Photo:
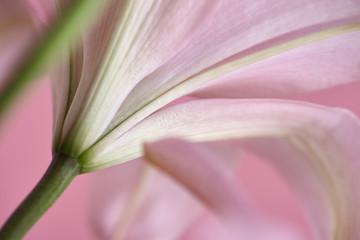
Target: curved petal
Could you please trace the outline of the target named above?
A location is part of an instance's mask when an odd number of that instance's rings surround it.
[[[83,155],[79,160],[84,162],[84,169],[92,169],[101,168],[142,156],[141,155],[141,146],[144,141],[149,141],[170,136],[176,136],[198,141],[205,141],[254,136],[259,134],[276,135],[282,136],[288,134],[288,132],[298,126],[305,131],[307,127],[314,127],[310,124],[317,119],[321,128],[324,131],[339,123],[341,117],[354,121],[352,115],[345,111],[315,105],[302,102],[278,100],[207,99],[187,102],[165,108],[153,114],[138,124],[115,141],[107,145],[99,144]]]
[[[290,154],[297,157],[293,162],[284,164],[291,173],[296,173],[300,176],[294,177],[296,186],[300,191],[312,194],[313,198],[307,199],[308,195],[302,195],[305,202],[310,202],[310,212],[317,208],[317,217],[313,217],[319,239],[326,239],[332,237],[336,239],[355,239],[359,237],[360,233],[356,226],[360,224],[360,216],[353,211],[359,207],[360,191],[358,185],[360,180],[358,175],[360,150],[359,140],[360,134],[360,125],[358,119],[348,111],[298,102],[275,100],[201,100],[180,104],[162,110],[154,114],[139,124],[102,152],[95,153],[87,157],[95,157],[83,166],[90,169],[110,165],[133,158],[141,153],[141,142],[169,136],[177,136],[198,141],[209,141],[218,139],[237,138],[252,138],[257,137],[272,138],[276,141],[268,141],[276,146],[277,140],[291,147],[276,149],[271,154],[279,153],[284,162]],[[270,151],[271,147],[266,150],[265,154]]]
[[[68,113],[76,94],[77,96],[77,102],[82,102],[93,80],[94,74],[95,76],[106,51],[106,47],[109,43],[114,27],[116,21],[122,13],[121,8],[125,3],[125,1],[111,0],[105,0],[102,4],[100,13],[97,13],[101,16],[91,30],[87,29],[79,29],[81,36],[81,43],[76,46],[70,44],[67,48],[68,52],[64,51],[58,68],[53,73],[52,82],[53,104],[54,111],[53,122],[53,152],[57,152],[64,126],[65,117],[69,118]],[[63,9],[66,9],[67,0],[60,0],[59,3]],[[77,108],[76,111],[78,112],[81,110]]]
[[[79,144],[81,149],[92,143],[99,137],[110,123],[128,92],[140,81],[158,67],[162,65],[182,48],[192,37],[195,31],[204,20],[203,18],[210,13],[216,0],[187,1],[167,1],[143,0],[131,1],[127,0],[110,9],[110,14],[104,15],[100,29],[104,32],[100,36],[98,31],[94,32],[95,38],[90,37],[85,41],[86,53],[90,55],[84,57],[88,64],[84,63],[83,77],[79,80],[79,84],[65,120],[63,134],[64,139],[71,138],[72,142],[61,148],[76,148],[78,152],[70,155],[78,155]],[[102,114],[93,114],[101,109]],[[83,139],[79,143],[76,138]],[[87,129],[84,135],[82,129]]]
[[[202,208],[185,190],[163,175],[148,165],[140,159],[116,167],[102,172],[93,177],[93,184],[91,200],[91,204],[89,210],[92,227],[102,239],[119,239],[138,240],[142,239],[159,240],[178,239],[186,228],[195,221],[202,210]]]
[[[297,48],[243,68],[233,72],[202,86],[191,94],[197,97],[208,98],[216,97],[235,98],[271,98],[286,97],[292,94],[299,94],[348,82],[357,81],[360,79],[360,45],[356,43],[360,40],[360,32],[354,32],[345,34]]]
[[[215,155],[207,147],[200,144],[193,144],[177,139],[168,139],[153,143],[145,144],[145,157],[154,165],[175,179],[196,196],[210,209],[219,216],[231,233],[233,239],[299,239],[271,228],[267,225],[256,211],[247,203],[230,171],[224,165],[223,159]],[[217,239],[225,239],[221,237]]]
[[[357,173],[359,169],[360,143],[360,125],[358,120],[354,115],[347,111],[298,102],[275,100],[200,100],[176,105],[159,111],[140,123],[112,145],[103,151],[94,152],[86,158],[84,171],[90,171],[128,160],[140,155],[142,142],[169,136],[177,136],[198,141],[207,141],[232,138],[250,138],[259,137],[276,139],[268,142],[276,145],[278,138],[285,148],[280,151],[285,156],[298,156],[292,164],[283,164],[289,168],[297,165],[301,171],[310,175],[311,177],[298,176],[293,178],[298,182],[297,189],[301,192],[313,193],[313,198],[303,200],[311,203],[310,211],[318,213],[313,219],[315,223],[318,237],[341,239],[355,239],[359,237],[360,233],[356,226],[360,225],[360,216],[354,213],[354,209],[359,208],[360,191],[358,185],[360,177]],[[296,172],[297,167],[288,172]],[[276,153],[277,147],[272,154]],[[313,211],[315,207],[318,211]]]
[[[92,228],[101,239],[149,239],[160,240],[179,239],[187,228],[195,222],[204,211],[197,201],[192,198],[189,194],[171,180],[149,165],[141,159],[137,159],[130,162],[95,173],[92,177],[89,211],[89,218]],[[213,154],[219,155],[219,157],[228,160],[223,164],[231,170],[240,158],[240,149],[235,147],[239,143],[231,141],[225,141],[223,142],[216,142],[207,144],[207,148],[211,148]]]
[[[158,109],[163,105],[190,91],[196,87],[238,69],[261,60],[306,44],[350,31],[359,31],[360,24],[350,25],[344,25],[348,23],[360,22],[360,15],[354,12],[338,13],[336,9],[332,9],[337,3],[329,2],[325,5],[309,1],[299,2],[277,1],[277,5],[273,7],[273,2],[262,1],[255,5],[251,2],[247,3],[240,1],[227,1],[221,3],[208,17],[200,28],[191,42],[176,55],[137,84],[128,95],[106,132],[121,124],[116,131],[124,132],[128,126],[123,126],[123,121],[129,121],[129,117],[137,120]],[[334,15],[316,16],[312,10],[318,8],[328,13],[333,12]],[[343,6],[345,11],[349,7],[360,8],[359,4],[347,4]],[[299,21],[298,16],[302,19],[306,16],[308,22]],[[148,90],[151,85],[152,91]],[[114,132],[113,135],[120,134]]]
[[[312,229],[314,239],[357,239],[359,235],[359,230],[355,226],[359,224],[359,218],[356,210],[359,206],[359,188],[354,186],[359,184],[359,180],[356,176],[353,168],[358,169],[360,164],[356,162],[348,163],[340,163],[331,161],[325,162],[321,158],[320,153],[308,146],[309,143],[305,143],[298,139],[264,138],[246,140],[245,144],[253,150],[265,156],[279,171],[284,177],[293,187],[305,207],[306,213]],[[348,152],[342,153],[325,148],[321,151],[329,151],[328,154],[334,154],[333,158],[337,158],[342,161]],[[298,149],[300,148],[310,148],[308,149]]]
[[[65,120],[61,151],[71,156],[78,157],[100,141],[108,145],[141,120],[173,100],[191,91],[196,87],[240,68],[291,49],[348,32],[358,31],[360,27],[359,3],[349,0],[340,1],[330,0],[323,2],[307,0],[297,1],[279,1],[275,3],[263,0],[256,3],[233,0],[229,1],[146,1],[140,1],[132,1],[124,9],[123,21],[117,25],[115,33],[103,62],[89,87],[79,88],[79,97],[75,96]],[[178,21],[182,23],[179,29]]]

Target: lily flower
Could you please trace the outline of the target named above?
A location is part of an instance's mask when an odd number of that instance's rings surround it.
[[[136,153],[129,147],[120,147],[124,135],[137,124],[165,105],[204,84],[216,79],[223,80],[233,88],[243,89],[247,94],[236,93],[235,97],[275,97],[312,91],[357,80],[360,75],[358,65],[360,60],[357,54],[360,48],[358,44],[360,24],[359,4],[352,1],[328,1],[324,2],[304,1],[293,3],[286,1],[260,1],[255,4],[241,1],[196,1],[189,0],[180,2],[166,1],[112,1],[112,5],[91,34],[83,37],[81,49],[66,57],[58,77],[54,79],[54,128],[53,151],[62,153],[81,162],[81,172],[90,172],[120,163],[133,158],[141,156],[141,138]],[[215,92],[218,96],[227,97],[228,91],[218,92],[216,87],[207,91],[203,89],[201,92]],[[286,68],[294,58],[294,65]]]
[[[312,160],[319,167],[302,166],[317,186],[324,187],[320,198],[326,205],[320,212],[329,217],[329,222],[315,221],[320,227],[319,235],[335,239],[359,234],[352,227],[358,223],[358,216],[351,215],[351,209],[358,203],[356,193],[340,196],[345,185],[349,191],[357,180],[348,166],[356,166],[353,144],[358,136],[358,122],[351,114],[306,104],[282,101],[209,100],[193,101],[166,107],[169,103],[189,93],[204,97],[280,97],[312,91],[358,80],[360,21],[360,4],[351,0],[334,0],[320,1],[302,0],[294,2],[283,0],[274,2],[266,0],[254,2],[233,0],[135,1],[112,1],[91,33],[83,33],[81,43],[78,47],[70,46],[61,58],[61,63],[53,79],[54,110],[53,163],[39,185],[9,221],[24,223],[23,210],[40,206],[43,213],[61,193],[76,175],[106,168],[143,156],[142,143],[169,137],[179,137],[193,141],[210,141],[240,138],[262,137],[275,138],[290,145],[289,152],[277,152],[281,157],[290,154]],[[202,201],[211,207],[216,215],[229,227],[232,237],[248,236],[264,239],[269,230],[267,225],[248,207],[238,191],[227,189],[232,186],[226,170],[214,155],[209,164],[203,155],[189,143],[177,139],[146,145],[145,155],[150,162],[155,163],[176,179]],[[215,174],[219,180],[215,190],[204,189],[204,184],[211,174]],[[349,172],[349,177],[343,181],[333,179],[331,175],[339,167]],[[186,151],[170,157],[166,148],[175,151],[175,145]],[[333,200],[347,205],[342,209],[332,210]],[[265,231],[256,233],[250,228],[258,224]],[[347,167],[339,160],[349,154],[349,163]],[[353,131],[336,132],[338,125],[345,129],[350,126]],[[294,186],[302,185],[303,179],[294,179]],[[184,166],[179,160],[183,156],[190,161]],[[335,220],[346,220],[346,226],[339,226]],[[195,177],[203,168],[204,178]],[[52,197],[48,198],[43,189],[49,189]],[[189,177],[184,177],[181,169],[189,171]],[[340,146],[332,151],[327,152],[329,146]],[[219,198],[218,191],[228,197],[224,199]],[[55,188],[53,184],[58,182],[60,178],[62,183]],[[288,169],[301,163],[294,161]],[[306,192],[316,190],[304,188]],[[28,217],[34,220],[32,212]],[[249,224],[245,219],[253,219]],[[323,139],[327,136],[329,143]]]

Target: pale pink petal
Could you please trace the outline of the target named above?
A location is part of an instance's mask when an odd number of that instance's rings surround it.
[[[91,180],[91,184],[89,200],[90,203],[89,208],[89,220],[91,225],[91,229],[103,238],[108,238],[113,231],[115,223],[119,217],[119,212],[124,211],[123,207],[125,206],[128,199],[138,183],[144,170],[144,165],[141,161],[135,160],[123,165],[121,167],[115,166],[115,167],[94,173]]]
[[[359,141],[354,137],[350,137],[349,131],[355,131],[359,135],[359,131],[349,124],[351,126],[345,126],[330,133],[324,138],[337,138],[340,143],[335,143],[327,139],[323,139],[321,150],[317,149],[311,141],[307,142],[302,139],[292,138],[293,139],[280,138],[246,139],[245,144],[258,153],[263,155],[277,168],[279,172],[292,186],[305,208],[308,219],[312,228],[314,239],[358,239],[360,235],[359,227],[359,198],[360,194],[359,187],[359,147],[357,143],[352,143],[352,141]]]
[[[357,227],[360,222],[360,217],[355,210],[359,208],[360,191],[359,186],[360,127],[358,119],[348,111],[298,102],[274,100],[217,100],[213,99],[194,101],[176,105],[159,111],[146,119],[101,153],[94,157],[93,165],[85,166],[91,169],[101,168],[106,160],[111,160],[105,166],[128,160],[141,155],[141,142],[171,136],[176,136],[199,141],[209,141],[218,139],[239,138],[273,138],[264,147],[263,153],[271,156],[277,153],[285,155],[281,159],[289,162],[279,164],[287,168],[283,172],[291,172],[290,177],[296,180],[295,188],[300,194],[307,192],[305,196],[301,195],[310,212],[316,213],[316,217],[311,218],[315,229],[315,236],[319,239],[326,239],[334,235],[339,239],[356,239],[360,233]],[[289,161],[288,156],[294,156],[293,161]]]
[[[100,148],[95,151],[88,151],[80,160],[86,162],[83,166],[84,170],[92,168],[102,168],[109,166],[141,156],[141,144],[145,141],[150,141],[169,136],[178,136],[193,140],[200,141],[222,140],[232,138],[256,136],[260,134],[275,135],[285,136],[293,127],[300,126],[306,130],[306,127],[312,127],[312,122],[316,120],[321,127],[319,131],[323,131],[337,124],[339,119],[343,117],[347,119],[352,120],[348,112],[299,102],[271,100],[251,100],[209,99],[207,100],[199,100],[178,104],[161,110],[148,117],[115,141],[100,150]]]
[[[350,23],[359,22],[360,15],[347,8],[359,8],[360,4],[346,3],[341,7],[334,7],[341,2],[295,1],[277,1],[275,5],[272,1],[251,2],[247,4],[242,1],[227,1],[222,3],[206,21],[206,25],[202,26],[198,33],[199,35],[175,56],[138,83],[127,97],[106,131],[114,130],[102,140],[110,142],[126,131],[137,121],[142,119],[167,103],[203,84],[248,65],[275,55],[312,42],[349,31],[359,31],[360,24],[344,27],[335,27]],[[309,86],[307,90],[312,90],[336,85],[354,80],[344,77],[335,79],[338,80]],[[337,12],[340,8],[345,11],[350,10],[346,14]],[[322,16],[316,14],[320,12],[327,13]],[[329,27],[329,31],[320,32]],[[148,91],[150,85],[153,91]],[[357,68],[351,70],[358,72]],[[310,35],[315,32],[320,34]]]
[[[140,121],[173,100],[201,85],[245,66],[300,46],[346,33],[359,30],[360,4],[351,0],[341,0],[314,1],[310,0],[292,1],[283,0],[274,2],[263,0],[257,2],[232,0],[228,1],[194,1],[190,0],[180,1],[139,1],[128,1],[122,9],[124,12],[117,23],[114,32],[100,66],[95,69],[96,74],[92,74],[80,81],[75,95],[68,111],[63,128],[61,151],[69,155],[78,157],[90,148],[103,144],[107,146]],[[323,87],[350,81],[346,78],[340,82],[336,81],[317,85]]]
[[[356,81],[360,80],[360,44],[358,44],[360,37],[360,32],[354,32],[345,34],[294,49],[259,62],[228,74],[216,80],[204,85],[194,92],[193,95],[206,98],[212,97],[243,98],[286,97],[292,94],[298,94],[332,86],[341,83]]]
[[[177,239],[182,236],[186,229],[195,222],[204,211],[202,207],[185,191],[170,179],[164,176],[140,159],[137,159],[130,162],[101,171],[93,174],[92,179],[89,211],[89,218],[92,228],[101,239],[119,239],[124,236],[127,239],[147,239],[162,240]],[[218,142],[212,142],[207,144],[214,154],[227,160],[223,164],[231,170],[239,162],[241,149],[236,147],[239,142],[231,141],[222,141]]]
[[[221,219],[230,232],[233,239],[297,239],[286,235],[286,237],[280,232],[275,231],[265,224],[260,216],[252,207],[242,193],[238,184],[228,168],[225,167],[223,159],[216,155],[206,146],[199,144],[193,144],[177,139],[169,139],[157,142],[145,144],[145,157],[154,165],[181,183]],[[226,238],[226,233],[217,233],[217,236],[225,234]],[[218,239],[224,239],[223,237]]]
[[[52,26],[50,25],[55,23],[56,17],[56,13],[55,2],[59,2],[61,0],[48,1],[50,0],[25,0],[25,1],[31,9],[31,13],[32,15],[37,21],[39,25],[38,27],[43,29],[44,31],[44,27],[50,28],[48,27]]]
[[[90,144],[100,136],[110,123],[127,95],[135,85],[157,68],[165,63],[185,45],[189,42],[195,31],[204,21],[203,17],[211,13],[216,0],[208,1],[204,0],[196,1],[189,0],[183,1],[142,1],[112,1],[113,3],[94,32],[90,35],[84,35],[83,47],[85,55],[81,77],[74,79],[77,83],[72,91],[73,93],[69,100],[66,117],[62,134],[64,138],[71,137],[86,138],[80,141],[75,140],[67,147],[76,148],[79,144],[83,148]],[[82,134],[82,129],[87,129],[86,134]],[[93,114],[99,111],[104,114]],[[79,127],[80,131],[73,131]],[[63,93],[67,92],[65,87]]]
[[[217,218],[214,214],[209,211],[207,211],[198,218],[197,221],[192,224],[183,234],[179,240],[197,240],[201,239],[212,240],[219,240],[217,239],[226,240],[233,240],[231,233],[221,221],[219,218]]]
[[[182,236],[179,240],[200,240],[204,239],[209,240],[233,240],[233,238],[224,224],[220,219],[215,216],[211,212],[207,211],[189,228],[184,232]],[[292,226],[285,223],[277,224],[275,219],[271,219],[271,224],[269,219],[267,223],[269,228],[271,227],[271,229],[267,229],[269,235],[268,239],[289,240],[297,240],[304,239],[303,234],[296,229]]]
[[[93,175],[92,193],[90,197],[89,218],[92,227],[101,239],[114,239],[140,240],[144,239],[153,240],[161,240],[178,239],[187,228],[193,223],[203,210],[201,206],[182,188],[176,184],[170,179],[164,176],[154,169],[141,159],[137,159],[123,165],[108,169]]]

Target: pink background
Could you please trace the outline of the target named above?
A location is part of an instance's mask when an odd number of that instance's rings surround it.
[[[23,95],[25,95],[8,117],[5,124],[0,127],[0,226],[6,219],[41,177],[51,160],[50,148],[51,144],[51,96],[49,84],[45,79],[38,82]],[[24,239],[50,239],[54,240],[61,239],[95,239],[88,226],[86,216],[88,184],[91,174],[78,177],[70,186],[55,204],[33,228]],[[306,232],[306,224],[300,210],[299,206],[287,185],[264,163],[251,156],[244,161],[244,170],[241,178],[262,210],[280,220],[292,223],[309,238]],[[360,115],[360,106],[359,102],[360,82],[350,85],[346,85],[297,98],[331,106],[345,107]]]

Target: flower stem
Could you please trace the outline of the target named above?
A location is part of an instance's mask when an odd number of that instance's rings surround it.
[[[17,239],[21,239],[36,222],[50,207],[57,199],[67,187],[70,183],[80,172],[80,166],[76,160],[61,154],[55,154],[49,167],[42,178],[31,192],[9,218],[0,231],[0,240]]]

